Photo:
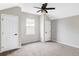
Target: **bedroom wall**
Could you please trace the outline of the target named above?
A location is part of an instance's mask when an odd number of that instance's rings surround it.
[[[32,42],[40,41],[40,22],[39,18],[40,20],[39,16],[33,14],[22,12],[21,15],[20,19],[21,19],[20,23],[21,29],[20,28],[21,33],[20,33],[21,35],[20,40],[21,38],[21,43],[24,44]],[[26,32],[26,25],[25,27],[26,23],[26,18],[31,18],[35,19],[35,35],[27,35]]]
[[[19,26],[20,24],[19,29],[19,38],[22,44],[28,43],[31,42],[39,41],[40,39],[39,31],[40,33],[39,27],[40,29],[39,23],[40,25],[39,20],[39,16],[33,14],[21,12],[21,8],[19,7],[11,7],[13,8],[9,8],[2,10],[0,10],[0,14],[8,14],[20,16],[19,21]],[[35,28],[36,34],[34,35],[26,35],[25,32],[26,28],[25,30],[25,22],[26,18],[34,18],[35,20],[36,25]]]
[[[57,21],[57,42],[58,42],[68,45],[79,48],[79,15],[75,16],[65,18],[58,20]]]
[[[57,20],[51,20],[51,35],[52,41],[56,41],[57,39]]]

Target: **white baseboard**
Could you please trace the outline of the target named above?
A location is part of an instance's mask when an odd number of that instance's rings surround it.
[[[56,41],[56,42],[66,45],[77,48],[79,48],[79,46],[77,45],[70,44],[58,41]]]

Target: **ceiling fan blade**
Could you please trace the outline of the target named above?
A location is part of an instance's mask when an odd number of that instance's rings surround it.
[[[56,8],[46,8],[46,10],[54,10]]]
[[[42,9],[39,7],[35,7],[33,8]]]
[[[41,11],[42,10],[38,10],[37,13]]]

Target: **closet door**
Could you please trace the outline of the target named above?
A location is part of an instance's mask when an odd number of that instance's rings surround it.
[[[1,16],[1,50],[4,51],[15,49],[20,47],[19,42],[18,35],[19,37],[18,32],[18,16],[11,15],[3,14]]]
[[[51,21],[47,19],[46,21],[45,19],[45,41],[51,41]]]

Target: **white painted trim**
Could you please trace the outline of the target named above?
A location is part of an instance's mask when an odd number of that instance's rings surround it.
[[[79,46],[78,45],[70,44],[58,41],[56,41],[56,42],[66,45],[77,48],[79,48]]]

